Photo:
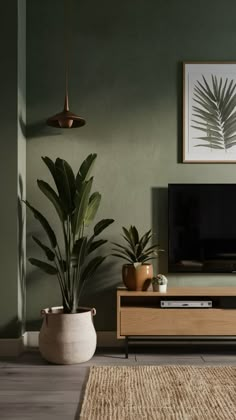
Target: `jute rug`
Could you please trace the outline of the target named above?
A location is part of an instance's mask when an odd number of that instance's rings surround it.
[[[129,367],[121,366],[91,367],[89,377],[85,392],[80,418],[82,420],[182,420],[236,420],[236,367],[224,366],[215,367],[187,366],[175,366],[133,366]]]

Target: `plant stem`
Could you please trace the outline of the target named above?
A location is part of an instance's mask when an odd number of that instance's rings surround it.
[[[65,229],[65,225],[63,225],[63,229],[64,239],[65,247],[66,265],[66,277],[67,283],[66,288],[67,286],[68,295],[70,295],[70,268],[69,253],[69,249],[68,238],[67,234],[68,230],[68,217],[66,223],[66,227]],[[68,297],[71,299],[71,296]],[[66,228],[67,228],[67,232],[66,232]]]
[[[65,309],[65,305],[66,303],[66,307],[70,308],[69,302],[68,299],[66,287],[63,285],[63,281],[60,272],[60,264],[59,264],[56,259],[55,264],[56,266],[58,271],[58,275],[57,275],[61,291],[63,300],[63,306]]]

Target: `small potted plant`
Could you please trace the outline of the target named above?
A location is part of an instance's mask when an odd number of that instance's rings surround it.
[[[122,226],[123,233],[122,237],[127,242],[124,244],[112,243],[117,247],[112,250],[116,252],[112,255],[128,262],[122,266],[122,275],[123,281],[128,290],[138,291],[145,290],[149,287],[153,274],[153,266],[149,261],[158,257],[160,251],[163,251],[158,244],[149,245],[153,235],[151,230],[144,233],[141,237],[136,227],[131,225],[128,229]]]
[[[159,291],[159,287],[158,276],[154,276],[151,281],[153,290],[154,292],[158,292]]]
[[[159,291],[161,293],[166,293],[167,291],[167,287],[168,279],[162,274],[158,274],[157,276],[152,278],[152,281],[153,291]]]

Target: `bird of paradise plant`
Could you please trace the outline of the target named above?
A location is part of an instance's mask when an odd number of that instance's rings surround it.
[[[57,275],[62,298],[64,313],[76,313],[77,311],[82,290],[87,282],[94,274],[97,269],[105,260],[106,256],[97,255],[93,257],[90,255],[108,241],[104,239],[97,239],[98,235],[114,221],[113,219],[104,219],[100,221],[94,226],[93,233],[89,236],[86,232],[88,228],[95,218],[101,201],[101,194],[98,192],[91,193],[94,178],[90,176],[97,154],[90,154],[82,163],[76,175],[67,161],[57,158],[54,163],[49,157],[42,157],[53,178],[56,187],[56,191],[46,182],[42,180],[37,181],[38,186],[42,193],[46,196],[53,206],[58,216],[63,234],[63,241],[61,245],[58,240],[55,233],[44,215],[37,210],[27,201],[25,203],[42,226],[50,243],[46,245],[33,235],[33,239],[36,243],[43,251],[48,261],[47,262],[34,258],[29,258],[30,263],[51,275]]]

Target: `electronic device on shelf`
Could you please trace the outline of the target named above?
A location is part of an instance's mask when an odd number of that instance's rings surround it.
[[[200,301],[194,300],[169,300],[161,300],[160,303],[161,308],[206,308],[212,308],[212,301],[210,300],[198,300]]]

